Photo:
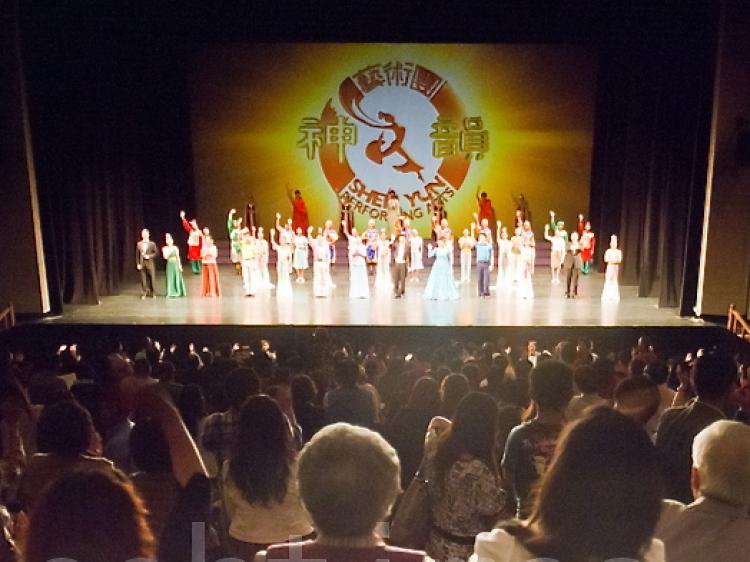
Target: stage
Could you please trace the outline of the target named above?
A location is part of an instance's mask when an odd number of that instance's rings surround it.
[[[228,264],[220,267],[222,298],[206,298],[198,296],[200,279],[186,268],[185,275],[189,298],[171,299],[163,298],[163,270],[157,274],[157,298],[141,300],[136,271],[131,285],[126,286],[120,295],[103,298],[100,305],[68,305],[62,316],[44,319],[43,324],[58,324],[257,326],[290,325],[303,326],[372,326],[581,327],[679,327],[702,325],[700,321],[678,316],[676,309],[657,307],[656,298],[638,298],[634,286],[622,286],[620,303],[601,303],[600,296],[604,280],[603,274],[581,275],[578,298],[569,300],[564,298],[564,284],[551,286],[549,268],[537,268],[534,280],[534,300],[518,300],[512,289],[494,290],[490,299],[481,299],[477,296],[476,277],[467,285],[459,285],[460,299],[455,301],[426,301],[422,296],[429,269],[423,271],[418,282],[409,281],[404,299],[394,299],[392,291],[373,289],[374,275],[371,279],[370,299],[353,300],[348,297],[349,280],[346,266],[334,267],[333,276],[336,287],[331,298],[315,298],[312,294],[312,271],[308,270],[305,284],[292,283],[294,292],[292,299],[277,299],[273,291],[264,291],[251,298],[244,296],[240,278]],[[455,277],[460,277],[457,267]]]

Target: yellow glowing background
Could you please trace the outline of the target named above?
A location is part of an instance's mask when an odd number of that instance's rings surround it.
[[[473,161],[461,189],[446,205],[454,230],[467,225],[476,209],[475,193],[478,186],[491,197],[498,219],[510,223],[516,207],[512,195],[525,194],[538,235],[552,208],[565,222],[574,223],[577,213],[588,213],[593,135],[596,61],[594,51],[585,47],[553,45],[371,44],[235,44],[207,47],[194,58],[191,76],[191,118],[198,222],[221,233],[228,209],[235,207],[240,213],[252,196],[260,225],[272,226],[277,210],[286,217],[292,212],[284,187],[301,188],[314,226],[328,219],[339,220],[339,203],[323,173],[318,159],[309,160],[296,144],[300,137],[298,128],[303,117],[319,116],[328,99],[338,100],[338,88],[343,79],[372,64],[396,60],[409,60],[435,71],[452,85],[468,115],[480,115],[490,137],[490,149],[482,160]],[[425,235],[429,230],[427,218],[415,223]],[[354,223],[364,225],[366,217],[358,214]]]

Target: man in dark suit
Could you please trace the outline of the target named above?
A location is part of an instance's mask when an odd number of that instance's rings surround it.
[[[578,234],[574,231],[570,236],[570,242],[568,243],[563,265],[567,272],[566,298],[576,298],[578,285],[579,273],[582,267],[581,248],[579,241]]]
[[[408,268],[410,261],[410,246],[404,234],[399,234],[394,244],[392,253],[394,261],[393,272],[394,298],[401,298],[404,294]]]
[[[144,299],[148,297],[155,298],[154,290],[155,268],[154,260],[158,253],[158,249],[155,243],[150,240],[150,233],[148,229],[143,229],[141,235],[141,240],[137,243],[136,262],[137,269],[140,273],[142,289],[142,294],[141,298]]]

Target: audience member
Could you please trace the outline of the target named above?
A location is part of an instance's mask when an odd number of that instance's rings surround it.
[[[370,391],[358,386],[359,368],[354,360],[346,358],[338,361],[334,366],[334,378],[338,386],[326,394],[324,402],[327,423],[343,422],[370,428],[376,427],[377,413],[373,399],[373,395]]]
[[[569,422],[574,421],[582,416],[586,410],[605,404],[607,402],[600,396],[601,384],[601,379],[598,374],[590,364],[582,364],[574,368],[573,377],[576,387],[580,393],[572,398],[566,410],[566,420]]]

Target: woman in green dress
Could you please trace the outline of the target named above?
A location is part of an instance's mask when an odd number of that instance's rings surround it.
[[[167,284],[166,294],[167,298],[186,297],[187,293],[182,271],[182,266],[180,257],[179,248],[175,245],[172,235],[168,233],[165,236],[166,245],[162,249],[162,254],[167,263],[166,268],[166,286]]]

